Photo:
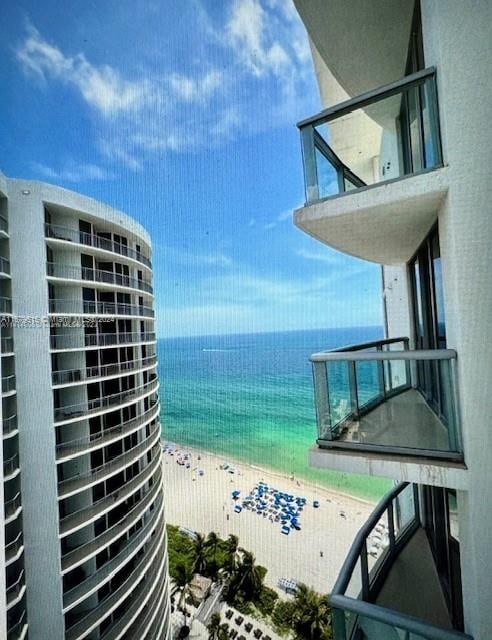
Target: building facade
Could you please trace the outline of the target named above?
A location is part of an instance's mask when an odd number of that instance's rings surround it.
[[[492,343],[486,336],[492,316],[492,288],[489,281],[489,260],[492,254],[492,194],[488,175],[492,138],[487,117],[492,85],[492,6],[489,1],[379,0],[372,2],[332,0],[294,0],[307,30],[324,110],[300,123],[306,194],[306,205],[295,212],[295,225],[326,245],[381,265],[386,339],[312,355],[319,438],[309,454],[312,466],[390,478],[396,483],[357,536],[331,594],[336,640],[490,638],[492,626],[491,529],[492,453]]]
[[[144,228],[124,214],[76,193],[38,182],[2,179],[2,260],[8,261],[9,275],[2,280],[2,388],[5,524],[2,528],[7,566],[5,590],[9,608],[4,623],[8,640],[26,637],[58,640],[154,638],[168,638],[169,625],[167,561],[162,482],[157,362],[152,283],[151,242]],[[19,509],[13,512],[12,501],[19,501]],[[8,474],[12,466],[18,475]]]

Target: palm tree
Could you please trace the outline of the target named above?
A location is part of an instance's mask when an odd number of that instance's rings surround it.
[[[209,624],[207,625],[207,629],[209,633],[209,640],[219,640],[220,632],[221,618],[219,613],[212,613]]]
[[[241,554],[241,558],[231,577],[229,585],[229,594],[234,596],[241,591],[246,600],[250,601],[258,597],[261,591],[266,571],[263,567],[257,565],[254,555],[250,552],[240,548]]]
[[[206,567],[206,557],[207,549],[206,540],[203,535],[198,533],[195,537],[193,541],[194,562],[193,567],[194,571],[201,574],[205,571]]]
[[[175,573],[173,580],[173,586],[171,590],[171,596],[173,596],[177,593],[179,593],[179,597],[177,605],[177,609],[182,611],[185,617],[185,626],[186,624],[186,618],[187,612],[185,604],[187,596],[193,598],[193,594],[191,590],[191,584],[194,574],[193,569],[184,563],[176,564]]]
[[[224,544],[227,556],[221,570],[224,576],[230,578],[235,570],[237,565],[237,553],[239,546],[239,539],[235,534],[230,534]]]
[[[212,531],[208,535],[206,540],[205,543],[206,548],[211,550],[212,554],[212,558],[214,562],[215,561],[216,551],[217,545],[219,541],[219,539],[216,533]]]
[[[296,606],[293,615],[292,623],[297,637],[309,640],[327,640],[331,638],[331,611],[327,596],[319,594],[304,584],[299,584],[295,599]]]

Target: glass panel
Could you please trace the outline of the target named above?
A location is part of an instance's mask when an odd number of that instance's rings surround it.
[[[318,428],[318,438],[331,440],[331,426],[329,409],[326,367],[325,363],[321,362],[315,362],[313,365],[313,370],[315,389],[316,412]]]
[[[387,512],[385,512],[366,539],[367,551],[368,566],[370,578],[372,578],[383,561],[389,547],[389,529]]]
[[[317,148],[315,151],[318,183],[319,193],[319,197],[322,198],[329,196],[334,195],[339,193],[338,178],[337,171],[326,157]]]
[[[365,406],[381,397],[382,393],[380,382],[379,372],[383,365],[382,362],[372,361],[360,361],[356,363],[356,369],[357,389],[359,408],[363,408]]]
[[[431,244],[432,274],[433,276],[433,286],[436,330],[437,332],[436,347],[442,349],[446,348],[446,328],[445,321],[444,298],[442,271],[442,265],[440,253],[439,238],[437,232],[434,232],[430,240]]]
[[[402,628],[377,621],[365,616],[359,616],[358,623],[358,628],[363,635],[359,636],[365,640],[427,640],[425,637],[417,634],[411,633]]]
[[[399,495],[395,501],[394,508],[394,517],[395,537],[398,538],[399,534],[406,529],[409,524],[414,521],[416,514],[416,505],[414,487],[413,485],[408,485]]]
[[[359,599],[361,595],[362,590],[361,567],[360,557],[359,557],[353,569],[349,583],[345,591],[344,595],[351,597],[355,599]]]
[[[447,490],[449,525],[450,533],[453,538],[458,541],[460,540],[459,529],[459,525],[458,512],[456,490]]]
[[[329,391],[330,413],[332,428],[347,418],[352,413],[352,409],[350,389],[349,368],[347,361],[334,361],[327,364],[327,376]]]
[[[419,92],[419,87],[413,87],[407,91],[408,107],[408,127],[410,138],[410,150],[412,166],[412,171],[415,172],[423,169],[420,129]]]
[[[435,86],[435,77],[431,77],[420,79],[416,85],[404,87],[397,95],[383,95],[370,104],[360,108],[355,105],[353,110],[329,121],[306,125],[301,128],[304,161],[307,202],[395,178],[426,168],[431,168],[440,164],[440,147]]]

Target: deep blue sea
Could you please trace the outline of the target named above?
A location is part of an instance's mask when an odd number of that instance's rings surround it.
[[[316,429],[311,366],[308,359],[311,353],[382,337],[382,327],[366,327],[273,333],[165,339],[158,340],[159,371],[161,384],[163,439],[191,446],[290,474],[361,497],[377,499],[388,489],[389,481],[331,471],[317,470],[308,467],[308,450],[316,441]]]

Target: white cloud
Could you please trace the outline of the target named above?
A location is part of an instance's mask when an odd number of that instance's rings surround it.
[[[311,101],[307,83],[313,83],[311,66],[297,54],[298,44],[306,40],[302,24],[288,0],[232,0],[217,11],[207,13],[199,0],[195,0],[194,22],[189,27],[196,35],[196,45],[190,46],[191,60],[179,60],[184,72],[162,65],[157,67],[149,62],[149,58],[135,60],[141,69],[138,76],[129,77],[124,71],[108,64],[96,64],[85,51],[73,53],[48,40],[33,25],[28,25],[26,35],[16,51],[17,60],[24,72],[46,84],[53,83],[69,87],[100,117],[91,119],[95,143],[106,162],[118,163],[134,171],[140,170],[147,159],[159,153],[197,153],[216,148],[238,138],[292,123],[312,110],[304,106]],[[204,66],[203,60],[213,60],[215,67]]]
[[[226,32],[228,41],[238,57],[253,75],[258,76],[268,73],[280,76],[290,63],[289,57],[282,45],[276,40],[272,41],[267,32],[268,18],[259,0],[235,0],[229,19],[226,25]]]
[[[124,79],[118,71],[108,65],[95,66],[89,62],[82,53],[72,56],[66,56],[56,47],[48,43],[33,26],[29,24],[27,37],[21,46],[17,50],[16,54],[25,72],[34,74],[46,81],[48,78],[56,79],[77,89],[85,102],[105,116],[109,116],[139,108],[149,100],[150,92],[149,82],[145,80],[131,81]]]
[[[124,147],[119,139],[114,141],[113,141],[103,139],[98,142],[99,149],[103,155],[109,160],[114,160],[116,159],[120,161],[126,166],[132,170],[138,170],[142,168],[142,162],[136,156],[135,149],[130,150]]]
[[[300,257],[312,261],[323,262],[327,263],[331,265],[335,265],[340,263],[340,257],[333,254],[329,249],[324,250],[312,250],[304,248],[299,248],[294,252]]]
[[[176,73],[171,74],[169,80],[171,88],[176,96],[187,102],[206,102],[221,86],[223,82],[223,76],[218,70],[212,70],[207,72],[201,77],[194,78]]]
[[[233,266],[233,260],[223,252],[219,250],[215,252],[203,253],[198,253],[186,248],[180,248],[161,245],[156,245],[154,242],[155,247],[159,247],[166,261],[171,261],[172,263],[190,267],[215,266],[224,269],[229,268]]]
[[[43,178],[59,182],[72,182],[74,183],[88,181],[96,181],[112,179],[114,175],[106,169],[93,164],[84,164],[76,165],[73,163],[69,163],[61,169],[54,169],[41,163],[36,162],[32,162],[31,167],[35,173],[39,174]]]
[[[292,209],[288,209],[283,211],[277,215],[275,219],[264,225],[264,230],[270,230],[276,227],[280,223],[287,221],[291,221],[293,216],[293,212],[296,207]]]

